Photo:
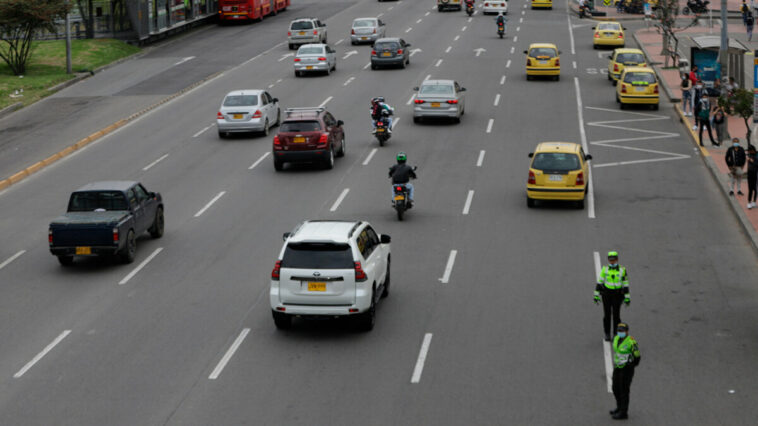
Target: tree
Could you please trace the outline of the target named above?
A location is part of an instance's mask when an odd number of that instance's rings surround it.
[[[682,27],[676,27],[679,10],[679,0],[659,0],[658,7],[656,14],[657,21],[656,26],[662,35],[662,50],[660,54],[665,57],[665,62],[664,66],[668,67],[669,56],[676,56],[678,45],[678,40],[675,35],[675,32],[679,32],[685,29],[697,24],[698,20],[698,16],[694,15],[691,22]],[[677,64],[671,64],[676,66]]]
[[[86,39],[87,38],[91,39],[94,38],[94,13],[93,0],[76,0],[77,7],[80,15],[85,26]],[[85,7],[85,1],[86,3],[86,10]]]
[[[754,111],[753,107],[754,95],[752,91],[740,88],[733,91],[729,96],[719,98],[719,104],[724,110],[728,114],[740,116],[744,121],[747,130],[746,135],[746,140],[750,143],[751,131],[749,124],[749,119],[753,118]]]
[[[0,59],[6,62],[15,75],[25,74],[27,62],[31,52],[31,46],[34,34],[41,29],[45,29],[51,32],[55,31],[54,21],[67,13],[67,6],[63,0],[0,0]]]

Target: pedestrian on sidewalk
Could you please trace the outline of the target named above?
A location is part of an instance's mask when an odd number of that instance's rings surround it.
[[[652,9],[650,3],[646,0],[645,0],[643,6],[644,14],[644,18],[647,30],[648,28],[649,30],[652,14]]]
[[[713,116],[713,124],[715,128],[717,136],[717,140],[719,145],[730,139],[728,132],[728,120],[727,116],[725,112],[721,106],[717,106],[714,111]]]
[[[754,18],[751,12],[747,12],[746,29],[748,37],[748,41],[752,41],[752,37],[754,25]]]
[[[715,146],[720,145],[713,139],[712,130],[710,122],[711,118],[711,106],[707,92],[703,91],[696,110],[697,124],[699,135],[700,146],[704,146],[702,137],[703,127],[707,128],[710,141]]]
[[[681,99],[682,105],[682,109],[684,116],[692,116],[693,112],[692,95],[692,90],[693,86],[692,82],[687,75],[683,73],[681,77],[681,87],[682,95]]]
[[[743,169],[746,162],[746,154],[744,150],[741,146],[737,137],[732,139],[733,144],[727,151],[725,155],[725,160],[729,169],[730,183],[730,190],[729,195],[734,195],[735,187],[738,195],[743,195],[741,188]]]
[[[641,360],[641,354],[637,343],[634,338],[628,335],[628,325],[620,322],[617,326],[617,333],[613,340],[614,364],[614,369],[612,377],[612,388],[614,396],[616,400],[617,408],[609,412],[614,420],[627,419],[630,393],[630,388],[634,374],[634,370]]]
[[[742,15],[743,25],[747,26],[747,16],[749,12],[749,8],[746,3],[746,0],[742,0],[742,4],[740,7],[740,11]]]
[[[689,75],[689,79],[690,79],[693,86],[696,85],[699,79],[698,72],[698,68],[696,65],[692,65],[691,68]]]
[[[748,201],[747,208],[751,209],[756,207],[756,199],[758,187],[758,154],[755,146],[751,144],[748,146],[747,161]]]
[[[702,81],[696,77],[692,91],[692,99],[695,117],[694,118],[692,130],[697,130],[697,116],[700,109],[700,101],[704,93],[704,86]]]

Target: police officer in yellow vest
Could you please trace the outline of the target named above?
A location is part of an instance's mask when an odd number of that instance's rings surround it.
[[[620,313],[621,304],[622,302],[628,306],[630,302],[629,286],[626,268],[622,267],[618,264],[618,253],[615,251],[609,251],[608,256],[609,264],[603,267],[598,278],[594,295],[594,301],[597,305],[602,298],[604,312],[603,321],[605,337],[605,341],[610,341],[611,324],[615,325],[621,322]],[[611,314],[613,318],[611,323]]]
[[[619,323],[617,327],[617,335],[613,338],[614,367],[612,379],[612,390],[618,407],[614,410],[610,411],[612,418],[616,420],[624,419],[628,418],[628,412],[630,389],[635,367],[640,363],[641,355],[637,343],[634,338],[628,335],[628,325],[624,323]]]

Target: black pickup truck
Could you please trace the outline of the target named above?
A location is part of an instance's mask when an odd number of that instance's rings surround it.
[[[62,265],[67,266],[72,264],[75,256],[90,256],[117,255],[124,263],[132,263],[136,256],[136,238],[147,230],[153,238],[160,238],[164,231],[164,209],[161,194],[146,191],[141,183],[130,181],[105,181],[86,185],[71,194],[68,206],[67,213],[53,220],[49,227],[49,245],[51,253],[56,256]]]

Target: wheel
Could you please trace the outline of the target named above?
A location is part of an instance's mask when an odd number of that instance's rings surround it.
[[[222,131],[219,131],[218,134],[219,138],[222,139],[226,138],[227,137],[227,133]]]
[[[163,207],[158,207],[155,218],[153,224],[149,230],[150,235],[154,238],[161,238],[164,233],[164,228],[165,224],[164,217]]]
[[[385,142],[384,138],[380,137],[379,136],[378,140],[380,147],[383,147]]]
[[[560,79],[560,75],[554,76],[554,81],[559,81]]]
[[[652,109],[654,110],[658,110],[659,108],[659,104],[654,104],[653,106],[652,104]]]
[[[414,116],[413,118],[413,122],[417,124],[422,122],[421,117],[418,117]]]
[[[621,110],[623,110],[627,107],[626,106],[624,103],[620,102],[619,105]]]
[[[293,50],[295,49],[295,45],[291,43],[289,44],[288,45],[289,50]]]
[[[617,93],[615,98],[616,102],[616,103],[620,103],[620,100]]]
[[[613,81],[613,79],[610,74],[611,73],[607,74],[607,78],[609,81]]]
[[[333,67],[332,66],[332,71],[336,71],[337,69],[337,64],[335,60],[335,63]]]
[[[585,200],[583,199],[575,202],[575,207],[578,209],[583,210],[585,206]]]
[[[453,118],[453,122],[456,124],[459,124],[461,121],[461,117],[459,116]]]
[[[383,291],[380,298],[384,298],[388,297],[390,290],[390,260],[388,257],[387,261],[387,265],[386,274]]]
[[[262,132],[263,136],[268,136],[269,134],[269,124],[267,118],[264,123],[264,127]]]
[[[328,77],[331,73],[331,67],[327,67],[326,74]]]
[[[128,264],[133,262],[136,256],[136,238],[133,230],[129,230],[127,234],[125,246],[120,254],[120,258],[122,262]]]
[[[593,49],[596,50],[598,49],[598,46],[594,44],[593,45]]]
[[[286,314],[280,313],[272,310],[272,314],[276,328],[282,330],[286,330],[291,328],[292,322],[292,317]]]
[[[527,195],[526,201],[527,199],[527,207],[530,208],[534,208],[536,204],[534,199],[530,198]]]
[[[504,35],[505,34],[499,33],[499,38],[501,38],[502,39]]]
[[[374,70],[378,69],[377,68],[377,67],[376,65],[372,63],[371,65],[371,69]]]
[[[329,156],[325,162],[324,167],[328,170],[333,169],[334,165],[334,161],[335,155],[333,146],[332,146],[329,151]]]
[[[275,170],[278,171],[282,171],[283,169],[284,164],[282,161],[275,159],[273,161]]]
[[[408,65],[410,64],[410,62],[409,58],[407,58],[405,64]]]
[[[374,291],[372,291],[371,300],[370,306],[366,312],[359,314],[356,318],[356,322],[357,328],[361,331],[371,331],[374,327],[375,323],[376,309],[376,305],[375,300]]]
[[[403,221],[404,210],[400,209],[396,209],[398,221]]]
[[[340,148],[337,152],[336,156],[339,157],[344,157],[346,150],[346,146],[344,138],[344,135],[341,141]]]
[[[351,41],[351,45],[356,45],[357,43],[355,41]]]
[[[406,67],[406,63],[404,60],[402,63],[401,61],[400,67],[401,69],[405,69]]]
[[[531,76],[527,74],[526,76],[526,80],[528,81],[532,80],[532,76]]]
[[[441,6],[438,6],[438,12],[442,12],[443,10],[443,6],[439,5]]]
[[[63,266],[71,266],[73,263],[73,256],[70,256],[61,255],[57,256],[59,263]]]
[[[300,77],[300,75],[301,75],[299,71],[295,71],[295,75],[296,77]]]

